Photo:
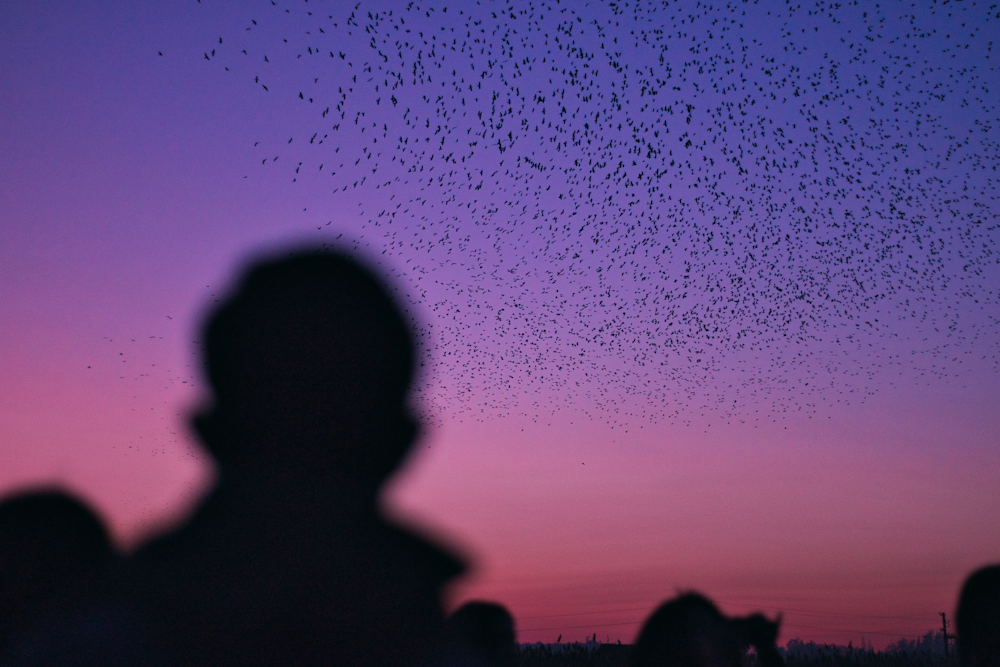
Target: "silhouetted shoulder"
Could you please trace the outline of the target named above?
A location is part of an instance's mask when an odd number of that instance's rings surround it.
[[[268,522],[226,523],[228,498],[213,498],[185,531],[158,539],[138,553],[131,568],[134,588],[142,599],[144,617],[153,619],[149,629],[157,645],[169,647],[172,664],[190,664],[197,655],[208,664],[310,664],[334,654],[341,664],[370,665],[419,664],[439,651],[442,617],[440,593],[445,584],[464,572],[464,564],[447,550],[405,529],[383,522],[374,512],[342,522],[327,517],[308,528],[293,520],[275,530]],[[275,541],[259,534],[274,531]]]

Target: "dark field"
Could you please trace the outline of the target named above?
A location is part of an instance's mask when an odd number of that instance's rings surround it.
[[[948,660],[942,654],[929,652],[878,652],[867,650],[849,650],[842,647],[831,647],[827,649],[821,648],[813,654],[785,654],[786,667],[958,667],[954,654]],[[570,645],[554,651],[546,646],[526,646],[520,652],[515,663],[519,667],[627,667],[630,646],[604,645],[589,649],[585,645],[574,646]],[[750,654],[747,661],[747,667],[756,667],[756,657]]]

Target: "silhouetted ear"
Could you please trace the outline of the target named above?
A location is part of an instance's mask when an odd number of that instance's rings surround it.
[[[224,430],[220,428],[218,414],[214,408],[205,408],[193,414],[190,420],[190,426],[208,450],[218,462],[223,463],[229,462],[232,454],[231,439],[224,436]]]
[[[207,442],[211,439],[210,434],[212,429],[211,424],[212,415],[209,411],[205,410],[198,412],[191,416],[190,421],[191,428],[200,439]]]
[[[420,423],[409,414],[406,414],[401,418],[400,437],[406,444],[407,450],[411,447],[418,436],[420,429]]]
[[[419,424],[410,414],[403,414],[391,420],[386,425],[390,432],[384,433],[385,442],[381,447],[370,450],[376,459],[372,463],[373,473],[381,481],[392,475],[405,459],[411,450],[419,431]]]

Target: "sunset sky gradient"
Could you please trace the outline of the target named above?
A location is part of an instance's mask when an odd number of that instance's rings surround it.
[[[785,613],[781,642],[794,638],[880,646],[939,627],[938,611],[952,613],[961,581],[976,567],[1000,560],[1000,386],[994,339],[974,348],[981,356],[937,375],[927,363],[886,365],[870,382],[871,394],[821,404],[814,410],[738,416],[696,409],[676,419],[609,418],[601,405],[542,386],[505,398],[510,410],[479,409],[476,396],[434,410],[409,464],[385,495],[389,511],[426,528],[473,560],[472,572],[450,594],[450,605],[474,596],[501,601],[516,614],[520,641],[597,638],[631,642],[648,611],[680,590],[696,589],[716,599],[726,613]],[[213,465],[187,429],[187,416],[204,394],[196,346],[201,311],[223,293],[241,262],[259,250],[294,241],[330,242],[339,234],[360,240],[364,256],[380,260],[386,274],[406,274],[398,256],[382,257],[378,239],[355,212],[354,191],[333,198],[277,168],[262,170],[254,142],[270,141],[300,121],[294,95],[267,95],[202,57],[220,35],[242,30],[247,14],[237,3],[49,2],[8,5],[0,31],[0,231],[0,491],[9,492],[39,484],[58,484],[82,494],[105,515],[118,541],[128,548],[183,519],[211,484]],[[414,305],[418,320],[433,323],[438,316],[427,303]],[[424,379],[445,385],[458,380],[443,373]]]

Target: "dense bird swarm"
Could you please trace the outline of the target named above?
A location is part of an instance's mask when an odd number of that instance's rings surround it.
[[[401,269],[403,283],[433,315],[424,328],[433,372],[426,383],[446,409],[488,414],[533,413],[554,402],[573,403],[613,420],[677,418],[701,410],[746,420],[861,398],[898,374],[960,376],[963,363],[997,367],[998,267],[998,76],[994,41],[1000,32],[1000,9],[992,3],[740,2],[397,1],[352,3],[270,0],[249,10],[244,23],[204,55],[263,94],[289,100],[288,129],[254,146],[264,169],[283,169],[300,186],[331,193],[331,209],[362,217],[364,241]]]

